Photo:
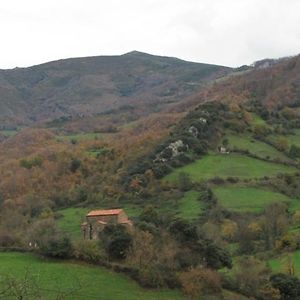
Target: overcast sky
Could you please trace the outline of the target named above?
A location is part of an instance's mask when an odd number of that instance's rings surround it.
[[[24,67],[62,58],[85,56],[122,54],[134,50],[160,55],[173,56],[191,61],[212,63],[230,66],[237,66],[268,57],[281,57],[300,53],[300,0],[25,0],[1,0],[0,5],[0,68]]]

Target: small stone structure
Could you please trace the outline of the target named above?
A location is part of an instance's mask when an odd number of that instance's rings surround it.
[[[229,152],[225,147],[221,146],[220,148],[219,146],[219,152],[222,154],[229,154]]]
[[[81,227],[84,239],[98,239],[98,235],[107,225],[114,224],[119,224],[123,225],[127,227],[131,227],[133,225],[131,220],[128,219],[128,217],[123,209],[108,209],[106,210],[94,210],[89,212],[86,216],[86,222],[82,223]]]

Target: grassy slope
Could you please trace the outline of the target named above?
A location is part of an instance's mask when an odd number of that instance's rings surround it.
[[[61,216],[58,220],[58,226],[64,231],[68,233],[71,237],[75,239],[83,237],[82,236],[80,226],[80,225],[84,220],[84,218],[86,214],[90,209],[86,208],[69,208],[58,211],[58,212]]]
[[[178,206],[179,210],[180,211],[179,216],[185,219],[193,219],[198,217],[201,212],[203,207],[202,203],[198,200],[199,196],[199,192],[192,190],[187,192],[186,192],[183,198],[181,200],[180,198],[179,207]]]
[[[175,170],[165,178],[167,180],[176,181],[180,172],[185,172],[189,174],[193,180],[207,179],[217,177],[225,178],[230,177],[238,177],[243,179],[248,178],[260,178],[264,176],[273,176],[279,173],[292,173],[298,170],[295,168],[279,164],[271,163],[251,158],[237,154],[222,155],[220,154],[210,154],[195,162]]]
[[[272,159],[279,158],[279,159],[287,161],[288,159],[285,155],[277,150],[273,147],[265,143],[252,139],[250,135],[241,135],[229,134],[225,136],[228,138],[229,143],[229,147],[232,148],[236,147],[236,148],[244,150],[248,150],[249,152],[258,156],[262,158],[264,158],[268,157]]]
[[[287,262],[287,256],[286,254],[278,258],[269,260],[268,262],[271,268],[274,272],[285,272],[285,265]],[[292,262],[294,263],[295,271],[295,276],[296,274],[299,278],[300,276],[300,250],[293,252],[292,255]]]
[[[100,267],[96,267],[88,265],[81,265],[68,262],[58,262],[43,260],[31,254],[9,253],[0,253],[0,276],[11,275],[22,278],[27,271],[34,278],[36,282],[42,289],[53,290],[62,290],[64,291],[81,286],[77,293],[67,298],[72,300],[79,299],[85,300],[89,299],[113,300],[124,299],[138,300],[142,299],[149,300],[159,299],[164,300],[183,299],[180,293],[176,291],[167,290],[155,291],[151,291],[143,289],[135,282],[124,275],[115,273]],[[49,290],[45,294],[51,299],[55,299]]]
[[[268,137],[270,141],[275,142],[279,139],[277,138],[282,138],[287,139],[289,147],[294,144],[300,147],[300,129],[294,129],[293,132],[295,134],[283,135],[278,135],[274,134]]]
[[[282,194],[273,192],[268,190],[261,189],[249,187],[217,187],[213,189],[213,191],[217,197],[221,205],[230,210],[240,212],[260,212],[269,204],[273,202],[286,202],[288,203],[299,202],[300,200],[293,200]]]

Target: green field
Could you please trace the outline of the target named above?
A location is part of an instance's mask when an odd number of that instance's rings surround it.
[[[268,190],[255,188],[251,187],[237,187],[232,186],[228,187],[219,187],[213,188],[213,193],[217,196],[218,200],[221,205],[229,210],[237,212],[256,212],[254,213],[262,212],[265,207],[271,203],[276,202],[285,202],[291,204],[300,202],[300,200],[294,200],[289,198],[285,195]]]
[[[256,155],[262,158],[267,158],[274,159],[276,158],[287,161],[288,159],[284,154],[273,147],[265,143],[258,141],[254,139],[249,135],[243,135],[227,134],[226,137],[228,139],[229,145],[228,143],[228,148],[232,149],[236,148],[242,150],[247,150],[251,153]]]
[[[268,263],[271,268],[273,272],[286,272],[286,266],[288,263],[288,254],[283,254],[282,256],[275,259],[272,259],[268,261]],[[299,277],[300,277],[300,250],[299,250],[292,253],[291,254],[291,260],[294,266],[295,270],[295,275]]]
[[[177,181],[179,175],[182,171],[190,175],[192,180],[196,181],[218,177],[224,178],[231,177],[238,177],[242,179],[251,178],[261,178],[265,176],[274,176],[279,173],[293,173],[297,171],[296,168],[280,164],[272,163],[252,158],[238,154],[230,153],[232,154],[210,154],[203,157],[203,158],[183,167],[177,169],[165,177],[165,180],[173,181]]]
[[[202,211],[203,207],[203,205],[198,198],[199,198],[199,192],[197,191],[192,190],[187,192],[186,192],[183,197],[179,200],[179,206],[178,204],[179,212],[179,216],[185,219],[193,219],[197,218]]]
[[[264,120],[258,115],[254,113],[252,113],[252,118],[253,118],[251,122],[252,125],[263,125],[268,126],[265,120]]]
[[[84,264],[77,264],[69,262],[49,261],[35,256],[31,254],[11,253],[0,253],[0,273],[1,279],[6,276],[12,276],[22,280],[27,272],[33,281],[41,290],[42,295],[47,296],[47,299],[61,299],[56,297],[58,293],[57,291],[63,292],[74,291],[74,294],[62,299],[77,300],[78,299],[86,300],[90,299],[109,300],[121,300],[125,299],[136,300],[154,300],[159,299],[164,300],[183,299],[183,297],[178,291],[172,290],[147,290],[138,286],[138,284],[123,274],[113,272],[103,268]],[[6,298],[4,299],[17,299],[16,297]]]
[[[72,238],[78,239],[77,238],[82,238],[81,228],[80,226],[83,221],[85,216],[90,209],[86,208],[66,208],[68,209],[59,210],[58,213],[60,216],[57,221],[58,226],[64,231]]]

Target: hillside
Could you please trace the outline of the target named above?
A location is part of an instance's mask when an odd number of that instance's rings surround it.
[[[241,103],[249,101],[256,101],[271,109],[281,108],[287,105],[299,105],[300,101],[300,55],[294,57],[282,59],[264,66],[264,67],[260,64],[243,72],[234,74],[234,76],[230,76],[224,80],[220,80],[204,92],[198,95],[198,99],[201,98],[201,101],[207,100],[211,100]]]
[[[133,114],[142,115],[161,110],[165,105],[183,100],[187,96],[198,90],[208,81],[223,76],[230,72],[230,68],[220,66],[182,61],[175,58],[156,56],[134,51],[120,56],[106,56],[66,59],[47,63],[27,68],[17,68],[10,70],[0,70],[0,124],[3,128],[16,125],[28,125],[37,122],[50,121],[61,118],[65,120],[106,113],[115,113],[127,111]]]
[[[203,68],[207,66],[184,62],[171,58],[162,58],[134,52],[120,57],[90,58],[59,61],[35,67],[47,74],[47,79],[31,84],[33,94],[13,109],[19,109],[23,124],[35,127],[17,130],[7,127],[2,133],[4,141],[0,143],[0,217],[0,248],[34,252],[48,258],[72,259],[96,265],[98,279],[109,272],[100,266],[123,273],[141,285],[144,289],[136,287],[131,293],[148,292],[151,300],[149,288],[161,290],[156,295],[205,299],[285,299],[285,291],[280,284],[290,280],[300,287],[300,278],[288,276],[300,274],[298,254],[300,247],[300,122],[298,69],[299,56],[266,64],[262,63],[216,78],[224,71],[221,67],[209,66],[210,76]],[[131,231],[113,224],[98,234],[99,240],[83,240],[81,226],[87,211],[98,209],[123,208],[134,224]],[[38,270],[43,270],[43,261],[26,255],[14,255],[3,271],[19,265],[22,274],[23,262],[29,259]],[[72,80],[56,87],[49,78],[60,77],[62,67]],[[32,95],[47,91],[50,99],[35,106]],[[24,72],[18,86],[29,86],[29,69],[2,72]],[[143,79],[141,85],[127,81],[130,68]],[[98,77],[106,80],[101,87],[104,96],[89,94],[101,85],[91,79]],[[88,82],[90,88],[84,106],[78,91]],[[156,94],[172,84],[177,86],[176,92],[166,95]],[[54,274],[64,265],[72,266],[65,262],[52,264]],[[198,78],[199,86],[191,83],[195,81],[195,72],[201,67],[203,72]],[[48,279],[41,287],[53,288],[56,284]],[[116,100],[109,98],[104,86],[108,81],[112,84],[108,94]],[[284,272],[280,282],[274,279],[278,272]],[[21,106],[31,101],[33,106],[24,110]],[[162,81],[154,85],[152,79],[161,76]],[[39,246],[33,249],[29,242],[35,241]],[[84,269],[88,280],[91,268]],[[117,282],[122,278],[111,272]],[[65,276],[64,282],[71,282],[72,278]],[[57,95],[66,95],[61,102]],[[109,130],[97,130],[106,125]],[[160,107],[155,106],[153,101],[159,101]],[[12,273],[13,278],[19,279],[18,274]],[[10,121],[3,112],[3,120]],[[68,89],[73,79],[76,84]],[[58,109],[48,109],[59,104]],[[127,285],[134,284],[127,278]],[[285,259],[288,252],[290,260]]]

